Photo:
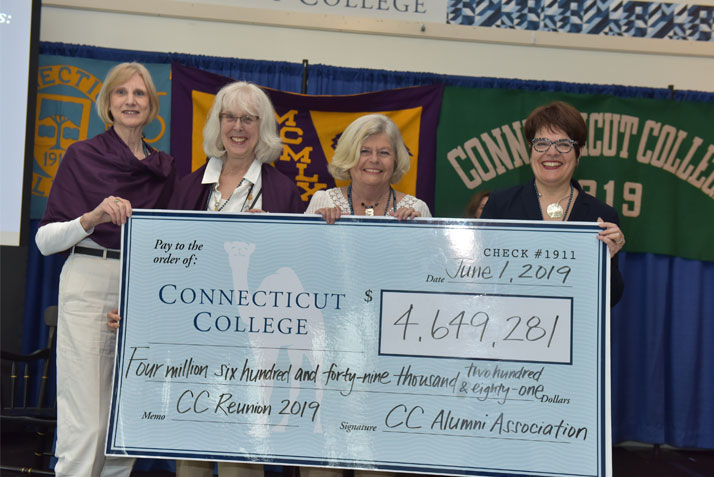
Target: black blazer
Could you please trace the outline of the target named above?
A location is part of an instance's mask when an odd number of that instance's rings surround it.
[[[534,179],[525,184],[492,192],[484,209],[481,216],[482,219],[538,220],[543,220],[535,187]],[[584,192],[577,181],[571,180],[572,186],[580,192],[571,207],[569,221],[584,221],[595,222],[600,216],[604,221],[619,224],[619,217],[615,209]],[[624,281],[618,267],[618,257],[616,254],[611,260],[611,306],[617,304],[621,299],[624,289]]]

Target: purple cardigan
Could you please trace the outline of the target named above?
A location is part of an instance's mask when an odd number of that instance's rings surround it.
[[[303,213],[306,207],[305,203],[301,200],[299,190],[293,181],[275,168],[267,164],[261,164],[262,193],[262,209],[267,212],[278,213]],[[184,210],[206,210],[209,197],[212,188],[211,184],[202,184],[202,180],[206,166],[206,164],[197,170],[181,179],[175,190],[169,205],[169,209]]]

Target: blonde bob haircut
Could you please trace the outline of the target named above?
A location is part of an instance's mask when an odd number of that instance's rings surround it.
[[[97,96],[96,103],[96,108],[99,116],[105,124],[113,125],[114,119],[110,109],[110,96],[115,89],[123,84],[136,74],[137,74],[143,79],[150,102],[150,108],[148,117],[144,125],[151,123],[158,116],[159,106],[159,97],[152,79],[151,75],[146,67],[139,63],[135,62],[126,62],[114,66],[108,73]]]
[[[224,158],[226,151],[222,141],[221,133],[220,114],[224,112],[235,112],[239,110],[258,117],[259,137],[254,151],[255,159],[262,163],[271,163],[279,157],[282,151],[282,144],[277,132],[277,123],[275,117],[275,111],[270,100],[264,91],[254,84],[241,81],[226,85],[217,94],[212,107],[208,114],[206,123],[203,130],[203,145],[205,154],[210,157]]]
[[[371,114],[360,117],[347,126],[338,141],[333,158],[328,166],[328,170],[335,179],[342,180],[351,180],[350,170],[358,163],[360,156],[360,150],[365,139],[375,134],[384,133],[390,138],[396,158],[394,170],[390,180],[392,184],[397,183],[410,168],[410,157],[399,130],[395,123],[389,118],[382,114]]]

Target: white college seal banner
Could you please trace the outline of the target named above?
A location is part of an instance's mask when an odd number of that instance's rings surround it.
[[[609,253],[597,236],[597,224],[425,219],[401,222],[387,218],[344,217],[329,226],[318,216],[137,211],[123,228],[121,315],[107,453],[113,455],[240,461],[462,475],[507,476],[608,476],[610,471],[608,319],[609,315]]]

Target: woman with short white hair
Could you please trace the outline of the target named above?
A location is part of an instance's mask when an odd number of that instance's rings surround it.
[[[207,163],[196,171],[182,179],[171,202],[171,209],[202,210],[226,213],[251,212],[302,213],[305,207],[295,182],[270,165],[282,153],[282,144],[278,135],[274,109],[267,95],[256,85],[245,82],[236,82],[225,86],[218,92],[204,128],[204,151],[208,157]],[[263,477],[263,465],[232,462],[218,462],[218,473],[219,477]],[[213,477],[214,462],[178,460],[176,477]],[[114,324],[118,323],[118,315],[114,315]],[[112,327],[112,315],[108,319]]]
[[[282,151],[282,144],[278,134],[274,108],[268,96],[256,85],[246,82],[235,82],[225,86],[219,91],[209,112],[203,135],[204,151],[208,157],[206,164],[182,180],[171,202],[171,208],[183,210],[201,210],[231,212],[260,211],[290,213],[302,213],[305,207],[294,181],[269,165],[279,157]]]

